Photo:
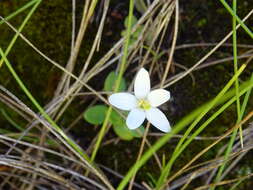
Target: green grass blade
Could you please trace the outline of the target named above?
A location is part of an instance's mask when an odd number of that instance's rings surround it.
[[[23,128],[16,123],[7,113],[2,107],[0,110],[0,111],[6,120],[13,126],[17,129],[17,130],[22,131],[25,129]]]
[[[34,12],[37,8],[41,2],[41,0],[37,0],[37,2],[32,8],[22,23],[18,30],[19,34],[21,32],[31,17],[32,16]],[[17,39],[19,35],[17,32],[12,39],[5,52],[5,56],[7,56],[13,46]],[[3,63],[3,57],[0,61],[0,69]]]
[[[225,0],[220,0],[220,1],[230,14],[234,17],[235,17],[236,20],[246,32],[253,40],[253,34],[252,32],[244,23],[236,14],[231,7],[227,4]]]
[[[5,16],[5,20],[7,20],[7,21],[13,18],[19,14],[27,9],[38,1],[39,0],[33,0],[31,1],[30,1],[21,7],[17,10],[12,13],[6,17]],[[4,22],[2,19],[0,22],[0,24],[1,26]]]
[[[232,23],[233,31],[233,46],[234,64],[234,73],[236,73],[238,69],[237,49],[237,38],[236,23],[236,19],[233,15]],[[237,111],[237,123],[241,122],[240,113],[241,115],[241,107],[239,95],[239,81],[238,78],[235,82],[235,86],[237,99],[236,103]],[[236,15],[237,11],[237,1],[235,0],[233,0],[233,9]],[[239,129],[240,131],[240,137],[241,145],[243,148],[243,139],[242,132],[242,128],[241,125]]]

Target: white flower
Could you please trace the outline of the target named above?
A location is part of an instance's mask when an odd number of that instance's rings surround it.
[[[143,67],[137,74],[134,85],[134,95],[130,93],[125,92],[112,94],[109,98],[109,103],[121,110],[130,111],[126,119],[126,123],[129,129],[136,129],[144,122],[145,118],[153,125],[160,130],[164,132],[170,132],[170,126],[169,122],[166,117],[157,107],[166,102],[170,99],[170,92],[166,90],[162,89],[157,89],[150,92],[150,78],[148,73]]]

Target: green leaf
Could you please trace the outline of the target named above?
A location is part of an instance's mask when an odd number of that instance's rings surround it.
[[[141,26],[137,28],[135,32],[134,32],[132,36],[134,37],[132,38],[135,38],[137,40],[144,27],[142,26]]]
[[[84,119],[88,122],[95,125],[99,125],[102,124],[105,118],[107,110],[108,110],[108,107],[103,105],[98,105],[91,107],[87,109],[84,113]]]
[[[137,19],[135,16],[132,16],[131,24],[131,28],[136,24],[138,20]],[[128,21],[129,17],[127,16],[124,21],[124,25],[126,29],[128,25]]]
[[[136,33],[136,32],[132,34],[134,35],[130,37],[129,42],[129,46],[133,45],[138,38],[139,33],[137,34]],[[124,29],[121,33],[121,35],[123,38],[125,34],[126,36],[127,31],[125,30]],[[138,37],[133,37],[135,36],[138,35],[136,36]]]
[[[123,140],[132,140],[134,137],[131,130],[128,129],[125,123],[125,119],[121,117],[118,113],[113,110],[111,114],[109,119],[113,126],[113,129],[116,134]]]
[[[137,10],[138,11],[143,14],[144,14],[147,9],[147,7],[144,1],[142,0],[136,0],[135,3],[135,7]]]
[[[113,129],[116,134],[123,140],[129,140],[129,141],[133,139],[134,138],[129,130],[126,125],[123,125],[119,126],[113,125]]]
[[[145,131],[145,129],[141,124],[141,126],[134,130],[130,130],[131,133],[133,137],[135,137],[139,138],[143,136]]]
[[[113,71],[114,72],[110,72],[105,81],[104,86],[104,91],[113,91],[114,87],[114,86],[116,83],[117,78],[117,74]],[[120,91],[125,91],[126,89],[126,83],[123,77],[120,83],[119,90]]]

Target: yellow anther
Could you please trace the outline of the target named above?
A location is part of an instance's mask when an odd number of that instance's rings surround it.
[[[138,107],[142,109],[147,110],[151,108],[151,106],[147,100],[145,100],[141,99],[140,101],[139,99],[138,106]]]

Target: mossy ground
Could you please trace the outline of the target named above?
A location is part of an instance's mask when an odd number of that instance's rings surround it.
[[[53,1],[43,1],[42,3],[29,22],[22,33],[36,46],[49,57],[62,65],[66,64],[70,53],[71,35],[71,3],[61,0],[55,0]],[[231,17],[224,8],[218,1],[199,0],[192,3],[182,0],[180,7],[180,25],[179,36],[177,44],[181,44],[207,42],[219,42],[231,29]],[[222,64],[198,71],[194,72],[195,84],[188,76],[169,88],[174,99],[168,104],[168,110],[169,120],[174,123],[192,110],[214,97],[223,87],[228,81],[233,73],[233,62],[229,62]],[[60,80],[61,72],[52,65],[46,61],[33,50],[23,41],[23,40],[18,39],[11,51],[8,57],[16,71],[39,102],[44,105],[53,97],[53,93],[58,81]],[[133,141],[121,141],[114,145],[104,146],[100,150],[98,154],[97,161],[123,174],[132,166],[136,159],[140,144],[140,138]],[[236,107],[233,105],[209,126],[201,135],[204,136],[217,136],[233,125],[236,120]],[[210,48],[204,47],[196,47],[176,51],[174,61],[189,67],[198,61],[201,57],[207,53]],[[110,16],[105,31],[105,46],[102,39],[102,51],[105,51],[116,39],[120,37],[120,30],[123,29],[123,18]],[[32,105],[25,96],[5,66],[0,67],[0,84],[4,86],[17,96],[28,105],[32,107]],[[93,129],[85,121],[80,121],[72,131],[74,136],[79,139],[80,142],[85,148],[99,129]],[[176,162],[174,170],[178,169],[190,160],[196,154],[212,142],[206,141],[200,143],[196,141],[192,143],[183,156]],[[67,126],[80,114],[85,110],[85,106],[80,103],[78,98],[69,108],[60,121],[61,126]],[[16,10],[27,1],[9,1],[5,0],[0,2],[0,10],[1,16],[6,16]],[[138,180],[149,179],[148,173],[152,173],[155,179],[160,173],[153,158],[139,173]],[[4,23],[0,27],[0,45],[5,50],[14,34]],[[87,41],[82,47],[78,62],[86,58],[90,48],[94,36],[86,36]],[[228,56],[232,56],[232,48],[221,48],[207,60],[209,61]],[[4,109],[11,115],[12,119],[21,125],[25,123],[17,114],[0,103],[0,108]],[[174,139],[173,142],[165,146],[159,154],[161,157],[164,153],[168,159],[175,147]],[[250,9],[248,0],[238,6],[238,15],[244,16]],[[9,21],[17,28],[25,17],[28,11],[25,11]],[[241,28],[238,33],[238,43],[248,43],[249,37]],[[203,157],[202,161],[214,158],[218,148],[215,148]],[[4,117],[0,116],[0,123],[1,127],[11,129],[11,127]],[[81,14],[83,4],[79,2],[77,14],[77,22],[80,22]],[[248,163],[242,162],[241,165],[251,167],[253,163],[248,159]],[[112,132],[106,136],[105,140],[116,136]],[[250,75],[249,69],[243,77],[246,78]],[[127,14],[127,10],[120,13],[123,17]],[[150,138],[151,143],[156,142],[156,138]],[[243,49],[239,49],[238,53],[246,51]],[[85,137],[88,131],[90,137]],[[116,35],[112,34],[116,31],[118,31]],[[96,29],[88,28],[92,31]],[[115,30],[111,27],[116,26]],[[92,35],[91,31],[87,34]],[[232,43],[231,38],[228,42]],[[116,10],[112,8],[111,12]]]

